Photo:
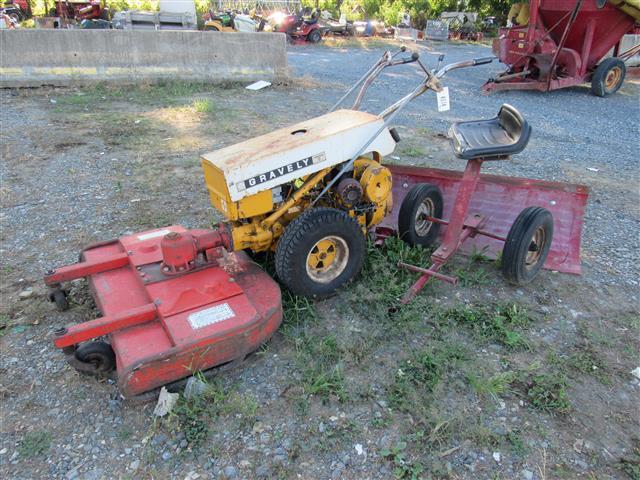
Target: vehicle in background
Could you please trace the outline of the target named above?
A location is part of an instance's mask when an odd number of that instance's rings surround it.
[[[254,32],[263,30],[265,21],[257,21],[249,15],[227,11],[228,12],[215,12],[211,10],[203,15],[204,25],[203,30],[208,31],[233,32]]]
[[[353,22],[348,21],[344,13],[341,14],[339,20],[337,20],[331,17],[329,12],[323,11],[319,20],[319,24],[326,33],[330,33],[334,35],[352,36],[355,35],[355,28]]]
[[[289,14],[281,12],[276,12],[268,17],[268,28],[265,26],[265,31],[279,32],[285,33],[290,41],[317,43],[322,39],[322,29],[318,21],[319,15],[317,11],[310,13],[308,8],[297,13]]]
[[[4,2],[4,6],[0,8],[0,14],[5,15],[10,18],[13,22],[11,23],[17,24],[31,17],[32,13],[31,8],[29,4],[26,0],[8,0]],[[7,26],[6,28],[11,28]]]

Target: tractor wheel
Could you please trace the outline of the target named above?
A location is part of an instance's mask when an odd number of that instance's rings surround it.
[[[113,350],[109,343],[102,341],[92,341],[80,345],[75,352],[75,356],[78,361],[89,364],[93,364],[96,374],[108,373],[116,368],[116,358]]]
[[[49,296],[49,300],[54,303],[55,303],[58,310],[63,311],[67,310],[69,307],[68,299],[67,298],[67,293],[61,289],[57,289],[50,292]]]
[[[509,282],[518,285],[523,285],[533,280],[545,263],[552,242],[553,232],[553,217],[549,211],[540,207],[527,207],[519,214],[509,231],[502,254],[502,273]]]
[[[441,191],[437,186],[432,184],[422,183],[414,186],[409,192],[402,202],[398,217],[398,232],[401,239],[411,246],[431,246],[437,239],[440,227],[440,224],[429,221],[425,217],[441,218],[443,211],[443,200]]]
[[[321,41],[322,35],[319,29],[316,29],[309,33],[307,37],[307,41],[311,43],[317,43]]]
[[[277,275],[282,282],[292,293],[308,297],[323,298],[328,297],[358,274],[362,266],[366,247],[365,237],[358,222],[342,211],[330,208],[313,208],[300,215],[288,225],[278,243],[275,256],[275,264]]]
[[[597,96],[602,97],[615,93],[622,85],[624,81],[626,73],[626,67],[624,62],[617,58],[614,57],[606,59],[599,64],[594,73],[592,79],[592,84],[591,88],[593,93]]]

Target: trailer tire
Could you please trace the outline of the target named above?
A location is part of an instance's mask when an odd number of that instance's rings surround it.
[[[440,228],[440,224],[427,221],[427,220],[417,218],[421,215],[427,215],[436,218],[442,218],[443,208],[443,199],[441,191],[436,185],[424,183],[414,185],[402,202],[398,217],[398,232],[401,239],[411,246],[416,246],[420,245],[425,247],[433,245],[438,237]]]
[[[626,66],[624,62],[618,58],[612,57],[604,60],[598,65],[593,75],[591,87],[593,94],[600,97],[604,97],[612,94],[618,91],[622,85],[624,81],[626,73]]]
[[[535,278],[546,261],[552,241],[553,233],[553,217],[549,211],[541,207],[527,207],[520,213],[511,227],[504,245],[501,262],[502,273],[509,282],[516,285],[525,285]]]
[[[94,365],[96,374],[100,374],[107,373],[115,369],[116,365],[116,356],[110,344],[103,341],[92,341],[80,345],[75,352],[76,359],[81,362]]]
[[[275,265],[278,278],[293,294],[314,298],[325,298],[333,294],[336,290],[352,280],[360,271],[363,263],[366,247],[366,239],[358,222],[343,211],[330,208],[313,208],[296,217],[286,228],[277,245],[275,256]]]

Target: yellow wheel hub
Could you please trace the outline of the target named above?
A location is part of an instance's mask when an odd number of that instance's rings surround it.
[[[345,269],[347,265],[349,256],[349,250],[345,240],[337,236],[327,236],[318,241],[310,250],[307,256],[306,268],[308,276],[313,280],[320,283],[326,283],[330,282],[339,276]]]
[[[610,70],[606,76],[605,81],[605,85],[608,90],[614,89],[619,82],[622,76],[622,69],[619,67],[615,67]]]

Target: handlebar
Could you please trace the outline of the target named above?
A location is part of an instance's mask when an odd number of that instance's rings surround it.
[[[491,56],[493,57],[485,57],[464,61],[454,63],[446,65],[435,73],[436,78],[441,78],[445,75],[450,71],[456,69],[486,64],[490,63],[498,57]]]

